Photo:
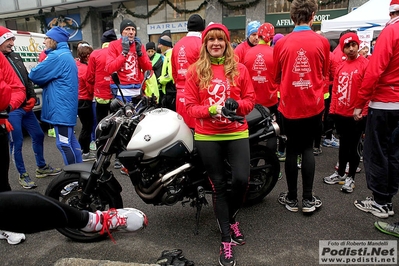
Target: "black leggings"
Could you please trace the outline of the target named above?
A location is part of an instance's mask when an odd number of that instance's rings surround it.
[[[357,146],[364,127],[363,128],[363,123],[364,119],[360,121],[356,121],[351,117],[346,117],[338,115],[333,116],[337,132],[339,135],[340,144],[339,149],[339,155],[338,160],[339,164],[338,173],[342,177],[345,173],[346,164],[349,163],[349,171],[348,176],[350,176],[354,179],[356,172],[358,166],[360,161],[360,157],[357,151]]]
[[[237,139],[239,140],[217,141],[196,141],[195,143],[208,174],[212,186],[213,192],[212,196],[215,215],[221,231],[222,242],[230,242],[230,224],[235,223],[235,218],[239,209],[243,204],[248,185],[250,170],[250,152],[248,139]],[[230,163],[232,178],[231,193],[227,194],[227,186],[226,165],[225,158]]]
[[[9,143],[8,134],[5,128],[3,128],[3,125],[0,125],[0,178],[0,192],[6,191],[10,191],[11,189],[9,182],[9,173],[8,175],[9,170],[10,156]]]
[[[93,129],[94,117],[92,106],[92,101],[90,100],[79,100],[79,102],[78,115],[82,125],[81,131],[79,137],[79,143],[81,147],[83,153],[89,153],[90,151],[91,134]]]
[[[40,194],[36,192],[14,191],[0,192],[0,212],[2,216],[0,220],[0,230],[3,230],[22,233],[33,233],[52,229],[65,227],[78,228],[84,228],[87,224],[89,220],[89,214],[87,211],[83,211],[73,208],[54,199]]]
[[[322,121],[321,122],[322,113],[312,117],[300,119],[288,119],[283,116],[283,122],[287,138],[286,147],[286,153],[285,170],[288,188],[288,199],[293,200],[297,198],[297,181],[298,177],[297,158],[298,154],[302,156],[302,164],[301,169],[303,189],[302,198],[311,200],[312,196],[313,184],[315,172],[315,160],[313,152],[313,143],[315,135]]]
[[[110,103],[104,104],[103,104],[96,102],[96,124],[97,126],[99,122],[109,114],[110,110]]]

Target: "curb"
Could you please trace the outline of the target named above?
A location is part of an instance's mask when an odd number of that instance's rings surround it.
[[[62,258],[62,259],[57,260],[54,266],[159,266],[159,264],[149,264],[133,263],[123,262],[104,260],[93,260],[89,259],[71,258]]]

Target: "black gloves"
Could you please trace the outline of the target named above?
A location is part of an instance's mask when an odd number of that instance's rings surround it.
[[[182,250],[180,249],[175,249],[171,250],[166,250],[161,253],[161,257],[157,260],[156,264],[158,264],[162,266],[194,266],[194,262],[186,259],[182,254]]]
[[[125,56],[126,55],[129,53],[130,49],[130,44],[129,40],[127,36],[123,36],[122,39],[122,50],[123,48],[122,52]]]
[[[142,49],[141,51],[142,44],[139,38],[137,37],[134,38],[135,42],[136,50],[138,56],[141,57],[142,55]]]
[[[224,106],[229,110],[234,111],[239,107],[239,105],[237,101],[231,98],[228,98],[226,101]]]
[[[236,115],[236,112],[230,110],[225,107],[222,107],[221,114],[222,112],[222,115],[231,121],[236,121],[242,124],[244,123],[244,117]]]
[[[227,118],[231,121],[236,121],[242,124],[244,123],[244,117],[236,115],[236,110],[239,106],[238,102],[235,100],[231,98],[228,98],[225,103],[225,104],[224,108],[223,106],[221,112],[223,116]]]

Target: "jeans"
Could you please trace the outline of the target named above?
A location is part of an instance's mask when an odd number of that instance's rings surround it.
[[[13,156],[16,168],[20,175],[27,172],[24,163],[22,152],[23,140],[24,140],[23,131],[24,127],[32,139],[32,146],[34,153],[36,161],[36,165],[40,168],[45,166],[46,164],[44,157],[44,147],[43,149],[44,134],[36,117],[33,111],[26,112],[22,107],[11,112],[8,119],[13,126],[14,130],[10,132],[10,152]]]

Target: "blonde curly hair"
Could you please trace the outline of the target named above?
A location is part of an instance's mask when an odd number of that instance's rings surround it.
[[[234,78],[239,75],[239,72],[237,66],[238,63],[235,57],[234,51],[228,38],[226,34],[223,30],[219,29],[211,29],[203,38],[203,44],[200,50],[200,55],[198,60],[191,66],[192,70],[196,72],[198,79],[199,88],[204,89],[208,88],[210,84],[213,77],[213,73],[211,67],[211,57],[208,51],[206,46],[209,39],[213,38],[217,39],[222,37],[226,44],[226,48],[224,52],[224,58],[225,56],[224,65],[224,71],[227,78],[233,85],[235,85]]]

